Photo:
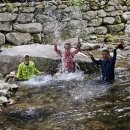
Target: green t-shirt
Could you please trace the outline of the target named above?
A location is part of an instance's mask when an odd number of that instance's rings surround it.
[[[27,65],[23,62],[20,64],[19,65],[17,74],[17,78],[21,78],[25,80],[29,80],[28,79],[33,77],[35,75],[39,75],[40,73],[41,72],[37,70],[34,63],[35,62],[29,61],[29,64]]]

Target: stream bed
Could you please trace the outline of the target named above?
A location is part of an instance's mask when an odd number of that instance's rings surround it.
[[[50,75],[40,76],[36,78],[30,80],[19,85],[19,90],[16,96],[16,104],[7,107],[4,111],[0,112],[0,130],[130,130],[130,74],[128,70],[121,68],[116,68],[116,79],[115,83],[111,84],[100,82],[100,78],[98,74],[92,75],[85,75],[81,72],[74,73],[70,74],[65,74],[58,76],[54,78],[54,77]]]

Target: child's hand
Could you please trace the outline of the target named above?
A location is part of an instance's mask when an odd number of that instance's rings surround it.
[[[123,50],[125,46],[124,43],[120,43],[116,48],[117,49]]]
[[[125,44],[122,38],[120,41],[120,44],[117,45],[116,48],[117,49],[123,50],[125,48]]]

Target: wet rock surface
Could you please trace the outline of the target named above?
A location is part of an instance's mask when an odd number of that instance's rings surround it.
[[[6,74],[17,69],[18,65],[25,54],[29,54],[32,58],[32,59],[36,64],[37,67],[42,71],[50,72],[53,73],[57,71],[57,66],[60,62],[60,56],[54,52],[54,46],[52,45],[46,45],[34,44],[32,45],[27,45],[19,46],[8,49],[4,49],[0,54],[0,63],[1,69],[0,67],[0,72],[5,75]],[[87,58],[79,54],[77,54],[76,57],[76,61],[85,64],[89,68],[92,64],[91,59],[89,58]],[[57,48],[61,48],[62,51],[63,49],[63,47],[59,47]],[[91,69],[90,70],[91,72]]]
[[[42,118],[42,120],[46,119],[47,117],[51,115],[54,111],[53,108],[31,108],[27,109],[24,110],[24,109],[19,110],[21,109],[12,110],[9,114],[8,112],[8,116],[7,114],[8,118],[12,120],[12,118],[14,123],[14,121],[17,122],[28,122],[34,120],[38,120],[36,119]]]

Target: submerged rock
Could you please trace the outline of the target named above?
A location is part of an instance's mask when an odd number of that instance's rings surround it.
[[[16,122],[23,121],[28,122],[29,121],[36,120],[40,118],[45,119],[46,118],[54,112],[54,109],[52,108],[38,108],[32,107],[34,108],[24,109],[26,110],[22,109],[16,109],[12,111],[8,114],[8,118],[11,119],[15,120]]]

